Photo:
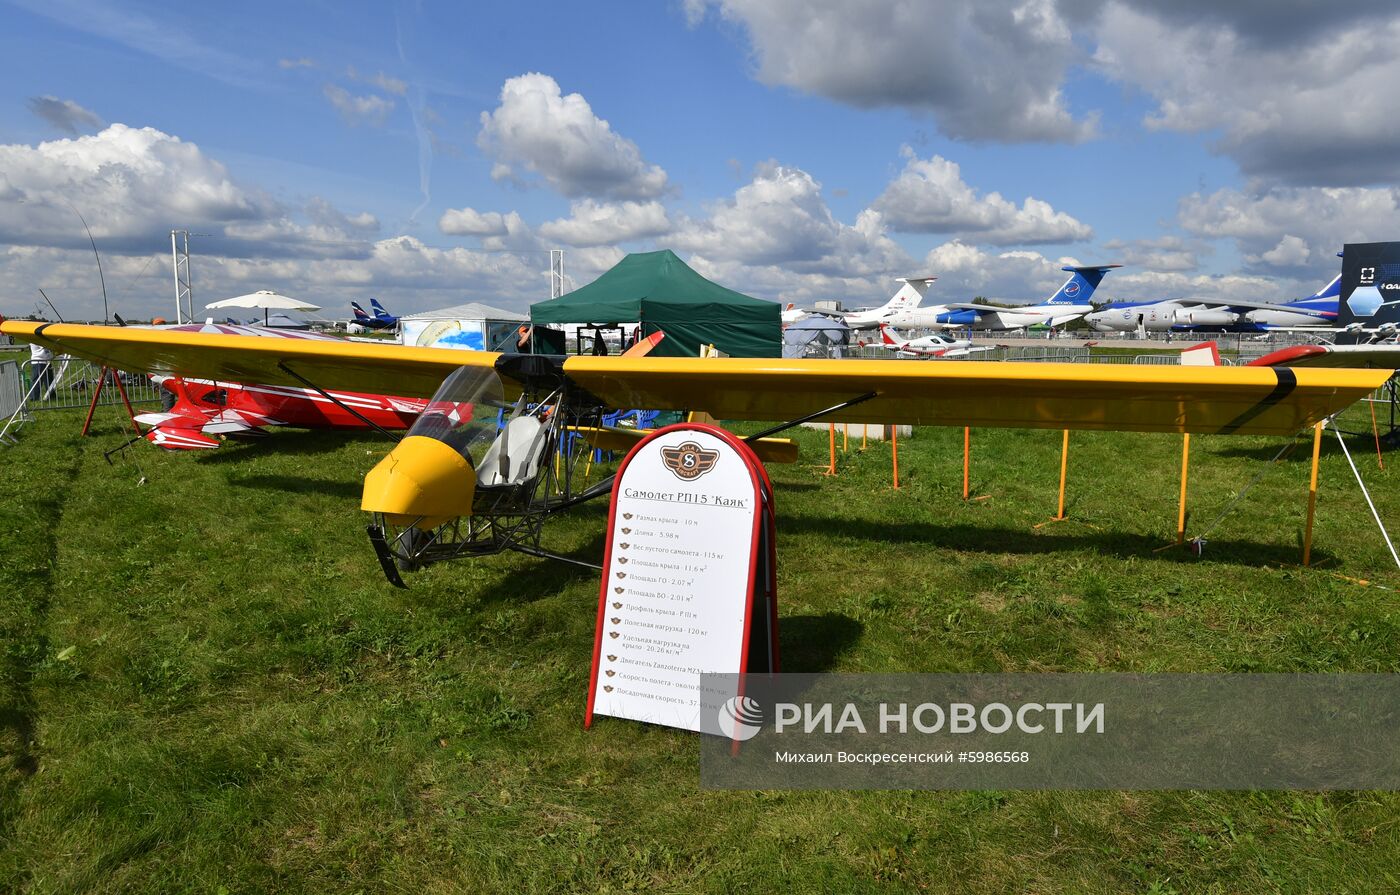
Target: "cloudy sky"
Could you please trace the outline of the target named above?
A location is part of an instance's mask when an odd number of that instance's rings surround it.
[[[1049,294],[1064,263],[1124,263],[1097,295],[1112,300],[1225,295],[1266,300],[1302,297],[1332,277],[1342,243],[1400,239],[1400,8],[1393,2],[1286,0],[755,0],[350,4],[325,2],[159,5],[141,0],[0,0],[0,314],[33,313],[41,286],[69,319],[102,315],[97,271],[80,214],[100,249],[112,309],[134,318],[174,310],[168,231],[190,230],[197,304],[264,287],[313,301],[342,317],[351,299],[378,297],[394,311],[415,311],[475,299],[514,309],[548,296],[548,249],[562,248],[572,284],[586,283],[628,251],[673,248],[708,277],[757,296],[801,303],[833,297],[851,306],[883,300],[897,275],[938,274],[937,297],[1025,301]]]

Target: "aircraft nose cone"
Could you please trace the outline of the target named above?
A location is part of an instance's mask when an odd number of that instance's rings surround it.
[[[420,435],[410,435],[404,439],[369,472],[364,481],[361,509],[366,512],[381,513],[393,524],[433,528],[451,518],[470,515],[476,483],[476,475],[469,462],[456,451],[441,441]]]

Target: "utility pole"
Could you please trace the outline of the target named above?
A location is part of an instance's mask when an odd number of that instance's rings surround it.
[[[194,322],[192,299],[192,279],[190,266],[189,243],[189,230],[171,230],[173,274],[174,272],[177,323],[182,324],[186,322]]]
[[[565,291],[564,278],[564,251],[560,249],[550,249],[550,299],[561,298]]]

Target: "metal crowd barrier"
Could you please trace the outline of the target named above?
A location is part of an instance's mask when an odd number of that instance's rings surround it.
[[[0,418],[7,419],[19,409],[25,395],[25,383],[21,375],[18,362],[12,360],[0,361]]]
[[[42,391],[36,390],[30,397],[25,409],[32,411],[66,409],[90,406],[95,389],[103,376],[103,369],[87,361],[67,356],[57,356],[49,363],[48,380]],[[118,375],[132,404],[160,402],[162,390],[145,374],[107,371],[107,382],[98,399],[99,406],[121,404],[121,394],[112,377]],[[31,360],[20,364],[24,388],[26,392],[35,387]]]

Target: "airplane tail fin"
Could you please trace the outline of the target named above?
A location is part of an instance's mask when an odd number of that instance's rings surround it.
[[[885,324],[881,323],[879,327],[883,345],[898,347],[902,345],[906,342],[895,338],[892,334],[894,332]]]
[[[902,285],[882,308],[888,310],[898,309],[905,310],[912,309],[918,306],[927,290],[937,278],[933,276],[897,278]]]
[[[1330,283],[1317,291],[1308,299],[1316,299],[1329,298],[1340,299],[1340,282],[1341,276],[1339,273]]]
[[[374,316],[382,318],[390,316],[380,303],[377,298],[371,298],[371,307],[374,313]]]
[[[1108,271],[1123,266],[1118,264],[1096,266],[1066,267],[1061,269],[1070,272],[1070,276],[1055,294],[1044,303],[1051,305],[1058,304],[1086,304]]]
[[[902,282],[916,290],[920,296],[924,295],[938,277],[930,275],[929,276],[896,278]]]
[[[369,319],[369,316],[357,302],[352,301],[351,304],[354,316],[357,321],[367,319]]]

